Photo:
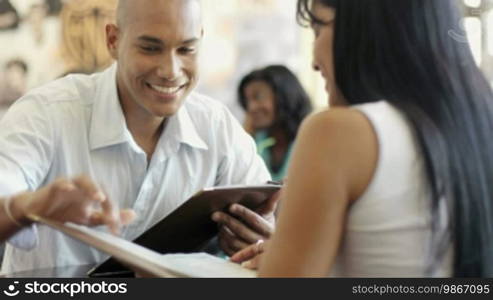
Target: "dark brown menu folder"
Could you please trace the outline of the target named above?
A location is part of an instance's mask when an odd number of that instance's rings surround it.
[[[134,243],[162,254],[175,253],[190,253],[201,251],[205,245],[217,235],[218,231],[217,224],[211,220],[212,213],[216,211],[226,211],[231,204],[238,203],[254,210],[280,190],[281,186],[272,184],[253,186],[228,186],[209,188],[201,190],[163,219],[134,240]],[[87,273],[91,277],[117,277],[132,276],[133,272],[124,266],[114,258],[110,258]]]

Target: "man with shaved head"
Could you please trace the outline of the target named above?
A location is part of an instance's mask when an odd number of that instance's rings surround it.
[[[193,91],[198,80],[198,55],[203,34],[200,0],[120,0],[117,15],[117,22],[106,26],[107,48],[117,63],[101,73],[90,75],[70,75],[32,91],[16,102],[0,123],[0,197],[26,190],[35,191],[59,178],[84,174],[105,191],[107,197],[123,208],[133,209],[137,215],[136,221],[122,228],[121,235],[127,239],[134,239],[181,204],[193,194],[204,187],[234,184],[252,184],[265,183],[270,177],[250,138],[222,104]],[[44,226],[33,225],[10,240],[1,270],[6,273],[37,268],[98,263],[104,259],[103,254]],[[273,230],[273,212],[277,199],[272,199],[255,212],[239,205],[232,206],[228,214],[216,212],[211,218],[220,225],[219,244],[228,255],[252,243],[269,237]]]

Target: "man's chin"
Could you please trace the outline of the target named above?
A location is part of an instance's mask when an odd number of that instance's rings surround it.
[[[149,99],[151,101],[146,101],[147,103],[146,107],[149,112],[156,117],[167,118],[172,116],[176,114],[182,106],[188,95],[187,91],[183,91],[174,99],[163,99],[155,96]]]
[[[171,117],[176,114],[177,110],[173,110],[175,111],[157,111],[153,112],[153,114],[155,117],[162,118],[167,118]]]
[[[155,107],[151,109],[151,112],[155,117],[166,118],[170,117],[176,114],[180,108],[181,105],[171,105],[173,106],[165,107]]]

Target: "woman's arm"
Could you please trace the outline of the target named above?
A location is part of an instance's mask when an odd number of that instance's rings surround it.
[[[333,109],[311,116],[302,126],[295,147],[289,172],[289,183],[283,196],[283,202],[275,233],[261,262],[259,276],[278,277],[308,277],[327,276],[337,254],[344,228],[347,212],[352,201],[356,200],[365,190],[373,175],[376,166],[378,153],[378,142],[371,125],[362,113],[351,109]]]

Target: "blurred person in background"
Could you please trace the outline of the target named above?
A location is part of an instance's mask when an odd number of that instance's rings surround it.
[[[48,16],[48,11],[49,7],[44,0],[36,1],[30,6],[25,19],[25,23],[29,28],[31,35],[35,45],[43,45],[45,37],[48,34],[45,29],[45,21]]]
[[[70,2],[70,0],[46,0],[46,2],[48,6],[48,14],[52,16],[58,16],[63,7],[65,1],[66,2]]]
[[[304,118],[311,112],[312,108],[309,98],[298,79],[287,67],[280,65],[274,65],[253,71],[245,76],[241,81],[238,89],[239,101],[246,113],[245,129],[254,137],[258,151],[268,168],[274,181],[282,181],[286,175],[292,148],[300,125]]]
[[[21,57],[26,63],[29,69],[29,73],[27,77],[27,89],[32,89],[57,77],[62,66],[62,61],[58,55],[59,49],[60,24],[58,18],[48,15],[48,6],[45,0],[33,0],[23,1],[19,0],[12,3],[17,7],[22,20],[18,29],[10,39],[5,51],[9,55],[6,57]]]
[[[2,76],[1,75],[2,80],[0,83],[0,110],[5,110],[13,103],[22,96],[23,96],[26,91],[28,68],[26,64],[23,60],[19,59],[12,59],[5,64],[4,70]]]
[[[11,4],[9,0],[0,0],[0,32],[6,30],[16,29],[19,26],[20,18],[18,13],[14,6]]]

